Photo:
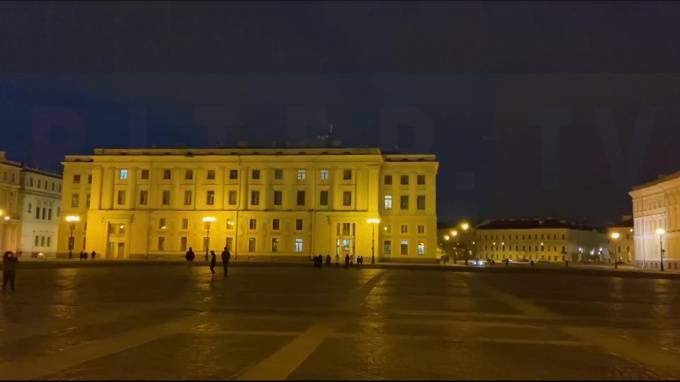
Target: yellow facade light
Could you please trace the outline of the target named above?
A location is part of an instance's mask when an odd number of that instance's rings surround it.
[[[661,228],[657,228],[656,230],[656,234],[658,235],[662,235],[666,233],[665,229]]]
[[[461,224],[461,228],[465,231],[467,231],[469,228],[469,224],[465,222]]]
[[[203,217],[202,221],[206,223],[211,223],[216,221],[216,218],[211,216],[207,216],[209,217]]]
[[[367,223],[372,224],[378,224],[380,223],[380,219],[378,218],[370,218],[366,220]]]
[[[620,234],[618,232],[614,232],[611,234],[611,238],[615,240],[618,240],[620,238]]]
[[[450,232],[451,236],[456,237],[458,235],[458,231],[454,230],[453,230]]]
[[[451,238],[450,237],[449,235],[444,235],[444,240],[447,241]]]

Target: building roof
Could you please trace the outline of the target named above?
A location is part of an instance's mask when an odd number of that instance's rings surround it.
[[[246,156],[267,155],[271,156],[284,155],[336,155],[340,156],[353,155],[373,155],[382,156],[386,162],[409,162],[436,161],[436,156],[432,154],[383,153],[380,148],[330,148],[326,147],[312,148],[301,147],[297,148],[245,147],[235,148],[126,148],[122,149],[110,148],[94,148],[94,156],[120,156],[131,155],[166,156],[186,156],[190,157],[206,155],[239,155]],[[66,161],[91,161],[91,155],[75,155],[66,157]]]
[[[60,174],[50,172],[38,169],[27,167],[22,167],[21,171],[23,172],[27,172],[34,173],[59,179],[62,179],[62,175]]]
[[[660,175],[655,179],[639,185],[635,186],[632,187],[632,191],[642,189],[659,184],[672,180],[679,178],[680,178],[680,171],[667,175]]]
[[[501,219],[487,220],[477,225],[476,229],[481,230],[519,229],[550,229],[561,228],[591,231],[596,228],[577,223],[553,218],[531,218],[509,219]]]

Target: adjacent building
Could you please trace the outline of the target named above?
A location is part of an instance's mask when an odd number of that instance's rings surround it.
[[[297,149],[275,149],[238,148],[234,149],[95,149],[94,155],[67,156],[64,161],[64,178],[59,253],[67,257],[69,251],[94,250],[107,258],[180,258],[190,246],[200,257],[207,249],[219,251],[227,245],[237,259],[307,258],[311,255],[363,255],[365,262],[370,262],[373,253],[377,261],[435,261],[437,254],[436,229],[436,180],[438,164],[434,155],[385,154],[378,149],[311,148]]]
[[[3,252],[8,250],[15,251],[19,245],[19,239],[21,227],[20,220],[21,209],[19,196],[20,184],[21,164],[7,159],[4,151],[0,151],[0,249]]]
[[[634,226],[635,258],[635,265],[644,269],[660,269],[662,258],[666,269],[680,269],[680,171],[673,174],[636,187],[629,193],[632,198]]]
[[[19,200],[22,207],[19,217],[21,224],[21,233],[18,248],[24,255],[30,254],[37,256],[56,257],[59,225],[59,218],[61,214],[61,176],[48,172],[27,168],[21,170]]]
[[[607,240],[606,234],[591,227],[553,218],[539,219],[511,219],[489,220],[480,223],[476,228],[476,249],[479,260],[487,260],[502,261],[506,259],[513,261],[562,262],[566,260],[573,261],[608,261]]]
[[[634,229],[634,224],[632,216],[625,216],[616,224],[608,228],[609,253],[611,258],[623,263],[630,264],[634,264],[635,256]]]
[[[4,152],[0,152],[0,250],[7,251],[21,252],[23,256],[56,256],[61,196],[61,179],[59,175],[25,167],[18,162],[8,160]]]

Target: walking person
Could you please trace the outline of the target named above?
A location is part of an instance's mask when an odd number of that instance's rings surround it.
[[[96,252],[93,250],[91,254],[92,261],[93,260],[95,260]]]
[[[210,270],[213,275],[215,274],[214,267],[215,269],[216,263],[216,256],[215,252],[211,250],[210,253],[211,258],[210,263]]]
[[[331,257],[328,253],[326,256],[326,266],[331,266]]]
[[[195,255],[192,249],[192,247],[189,247],[189,249],[186,253],[185,258],[187,261],[188,272],[191,273],[192,271],[192,264],[195,257]]]
[[[229,250],[226,246],[221,254],[222,260],[224,273],[224,277],[226,277],[228,273],[228,267],[231,255],[230,254]]]
[[[336,268],[340,266],[339,265],[340,258],[338,253],[336,253],[335,258],[335,266]]]
[[[18,258],[10,251],[6,251],[3,256],[3,285],[2,290],[4,294],[7,284],[9,284],[13,293],[15,290],[15,285],[16,265],[18,262]]]
[[[85,251],[83,252],[84,260],[88,260],[88,258],[89,254]]]
[[[348,253],[345,256],[345,268],[348,268],[350,264],[350,257]]]

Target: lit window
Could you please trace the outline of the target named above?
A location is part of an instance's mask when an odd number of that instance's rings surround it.
[[[388,210],[391,209],[392,209],[392,195],[385,195],[384,198],[384,209]]]
[[[119,175],[119,179],[122,180],[127,180],[128,178],[128,170],[126,169],[121,169]]]
[[[164,230],[167,228],[166,223],[166,219],[164,218],[160,218],[159,221],[159,229]]]
[[[303,251],[303,239],[301,238],[296,238],[295,241],[295,252],[300,253],[304,252]]]
[[[417,247],[417,251],[418,255],[424,255],[425,253],[425,244],[422,242],[418,242]]]
[[[306,174],[305,170],[303,169],[299,169],[297,172],[297,180],[305,180]]]
[[[274,252],[278,252],[279,244],[279,238],[272,238],[271,251]]]
[[[325,181],[329,179],[329,170],[327,169],[321,169],[320,172],[320,179]]]
[[[234,229],[234,220],[230,219],[228,219],[227,218],[226,223],[227,230],[231,230]]]

